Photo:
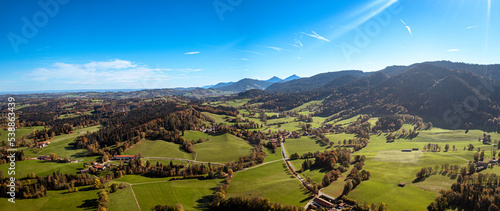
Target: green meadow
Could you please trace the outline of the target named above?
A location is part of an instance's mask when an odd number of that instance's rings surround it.
[[[193,160],[194,158],[194,154],[185,151],[181,149],[181,145],[166,141],[162,140],[151,140],[145,139],[147,140],[142,140],[129,148],[129,149],[125,150],[123,154],[130,155],[135,155],[141,153],[143,157],[162,157],[179,158]]]
[[[37,126],[33,127],[25,127],[17,128],[15,131],[16,138],[26,135],[36,130],[40,130],[44,129],[44,126]],[[9,131],[7,130],[0,129],[0,146],[3,146],[4,143],[7,144],[8,135]]]
[[[233,178],[232,177],[226,196],[227,197],[241,196],[246,197],[260,197],[267,198],[272,202],[279,202],[286,205],[292,204],[299,206],[303,206],[310,200],[308,192],[302,187],[300,182],[290,173],[285,166],[284,162],[275,162],[260,166],[256,168],[234,173]]]
[[[250,155],[252,148],[252,146],[242,139],[228,133],[220,135],[209,135],[210,141],[205,142],[194,145],[194,149],[197,154],[196,160],[199,161],[211,162],[224,163],[231,161],[236,161],[239,157],[244,156]]]
[[[163,205],[174,205],[178,203],[183,204],[185,210],[199,210],[204,207],[204,203],[208,203],[209,201],[207,197],[213,194],[213,189],[218,185],[221,180],[216,179],[210,180],[187,179],[185,180],[175,180],[162,182],[139,184],[131,185],[134,191],[142,211],[143,210],[150,210],[155,206],[160,204]]]
[[[66,157],[70,158],[71,157],[75,159],[86,159],[80,157],[86,157],[87,149],[74,149],[73,144],[77,137],[81,136],[88,132],[94,132],[98,130],[102,126],[91,126],[93,127],[88,127],[80,129],[75,130],[73,133],[60,135],[55,137],[50,140],[50,144],[42,149],[38,149],[37,153],[30,149],[25,152],[25,156],[32,157],[37,157],[41,155],[51,155],[49,154],[54,153],[61,157]]]
[[[16,204],[8,202],[6,198],[2,198],[0,201],[1,210],[7,211],[30,210],[96,210],[97,208],[97,202],[98,194],[99,190],[85,190],[84,191],[85,187],[80,187],[78,192],[68,193],[67,190],[53,191],[47,191],[47,196],[36,199],[15,199]]]
[[[125,151],[124,154],[133,155],[141,153],[143,157],[155,157],[178,158],[208,162],[225,163],[231,161],[236,161],[239,157],[249,155],[251,152],[252,146],[242,139],[230,134],[208,134],[197,131],[186,131],[184,137],[187,140],[193,140],[197,141],[200,137],[204,140],[209,139],[209,141],[195,144],[194,147],[195,153],[189,153],[183,150],[181,145],[161,140],[142,140]]]

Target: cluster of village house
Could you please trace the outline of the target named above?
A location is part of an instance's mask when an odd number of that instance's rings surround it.
[[[111,166],[113,164],[106,163],[108,162],[102,163],[96,162],[92,162],[91,165],[96,171],[102,171]],[[114,160],[127,162],[135,157],[135,155],[116,155],[116,156],[112,158]],[[48,155],[42,155],[37,158],[38,160],[51,161],[52,161],[51,157]],[[80,173],[84,173],[89,171],[90,168],[85,168],[87,169],[80,170]],[[68,161],[74,163],[79,162],[76,160],[74,161]],[[61,161],[60,159],[57,161]]]
[[[104,163],[92,162],[91,165],[96,171],[102,171],[111,166],[112,164],[106,162]],[[135,158],[135,155],[117,155],[111,159],[121,161],[123,161],[127,162],[132,159]],[[84,173],[89,171],[90,168],[85,168],[87,169],[80,170],[80,173]]]
[[[332,203],[329,201],[335,201],[335,199],[333,199],[327,200],[320,197],[317,197],[313,199],[313,203],[311,205],[313,209],[316,209],[321,207],[324,208],[328,209],[330,211],[336,211],[351,207],[351,206],[347,204],[342,202],[337,204]]]

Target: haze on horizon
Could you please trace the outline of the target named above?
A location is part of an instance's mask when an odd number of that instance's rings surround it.
[[[232,1],[220,0],[201,2],[192,0],[178,1],[105,1],[82,1],[42,0],[45,4],[40,4],[36,1],[24,2],[5,0],[0,3],[1,25],[0,32],[4,37],[0,42],[0,92],[51,90],[118,89],[139,89],[185,87],[198,87],[249,78],[266,80],[274,76],[285,78],[294,74],[305,77],[324,72],[344,70],[376,71],[392,65],[407,65],[425,61],[448,60],[459,62],[486,64],[500,63],[499,58],[500,40],[495,38],[500,36],[500,7],[488,0],[470,1],[434,1],[386,0],[346,2],[321,0],[312,2],[295,0],[289,1]]]

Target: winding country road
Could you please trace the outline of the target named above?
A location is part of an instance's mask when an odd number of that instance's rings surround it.
[[[302,178],[299,173],[293,173],[296,172],[296,171],[291,163],[289,162],[290,160],[286,152],[285,147],[283,140],[281,142],[281,147],[283,159],[289,168],[288,168],[290,172],[296,178],[300,181],[302,185],[306,188],[306,185],[310,185],[307,181]],[[318,195],[317,197],[324,196],[333,200],[337,199],[336,198],[328,195],[319,190]],[[311,204],[313,203],[314,198],[312,199],[303,207],[307,210],[307,207]]]

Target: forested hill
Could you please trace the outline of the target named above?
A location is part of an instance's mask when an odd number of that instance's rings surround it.
[[[466,125],[489,130],[498,130],[498,118],[500,114],[500,89],[497,81],[466,71],[453,70],[437,65],[426,63],[415,65],[404,73],[390,77],[381,72],[336,89],[330,90],[331,95],[325,99],[315,115],[328,116],[336,114],[349,115],[363,113],[371,113],[381,115],[395,113],[406,113],[418,115],[442,127],[451,128],[465,128]]]
[[[242,92],[252,89],[264,89],[274,83],[272,82],[264,81],[252,79],[245,78],[235,83],[225,86],[218,88],[214,88],[217,90],[231,92],[237,92],[235,93]]]
[[[273,93],[265,92],[241,93],[240,96],[250,96],[255,97],[248,103],[261,103],[260,108],[282,111],[288,110],[309,101],[325,99],[314,111],[316,115],[332,118],[342,116],[346,117],[364,113],[368,113],[378,115],[407,113],[420,116],[441,127],[450,128],[462,128],[471,127],[489,130],[499,130],[500,100],[500,86],[499,81],[472,73],[477,67],[473,65],[459,64],[465,67],[470,67],[463,70],[453,70],[430,62],[408,66],[407,69],[400,66],[390,67],[366,77],[358,78],[345,75],[333,80],[318,88],[291,94],[287,93]],[[446,61],[439,64],[447,64]],[[343,84],[345,80],[347,84]]]
[[[331,72],[318,74],[308,78],[304,78],[298,79],[283,83],[277,83],[270,85],[265,91],[273,93],[294,93],[313,90],[313,89],[321,87],[337,78],[345,75],[349,75],[357,77],[364,77],[369,75],[373,73],[366,73],[362,71],[356,70],[347,70],[345,71]]]

